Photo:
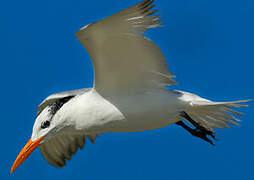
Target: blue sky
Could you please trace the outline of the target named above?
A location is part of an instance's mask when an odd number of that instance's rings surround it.
[[[37,179],[35,180],[56,178],[67,179],[73,178],[80,179],[135,179],[185,179],[205,180],[224,179],[253,179],[254,144],[253,137],[253,102],[251,107],[242,109],[246,115],[242,119],[242,126],[218,131],[218,141],[214,147],[209,144],[189,135],[186,131],[174,125],[156,130],[144,132],[100,135],[95,144],[87,143],[84,150],[78,152],[65,168],[57,169],[48,165],[37,149],[11,176],[9,172],[12,164],[21,149],[30,137],[36,113],[35,108],[47,95],[60,91],[92,86],[93,72],[88,55],[73,34],[83,26],[139,2],[135,0],[109,0],[105,1],[67,0],[44,1],[23,0],[0,1],[0,16],[1,28],[0,53],[1,101],[0,105],[1,113],[1,146],[0,179]],[[156,5],[164,23],[164,27],[151,30],[145,34],[153,40],[163,51],[171,71],[177,76],[178,85],[172,88],[193,92],[212,100],[222,101],[254,98],[253,72],[254,62],[254,33],[254,0],[216,0],[212,1],[196,0],[157,0]]]

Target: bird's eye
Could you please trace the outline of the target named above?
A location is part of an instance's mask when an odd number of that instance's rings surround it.
[[[43,123],[42,121],[41,128],[44,129],[46,128],[49,127],[50,123],[50,121],[44,121]]]

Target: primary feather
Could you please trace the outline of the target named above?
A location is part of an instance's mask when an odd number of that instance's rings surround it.
[[[163,87],[167,85],[176,84],[176,82],[172,80],[173,76],[168,69],[164,56],[160,49],[150,40],[144,37],[143,34],[148,28],[158,27],[161,22],[158,20],[159,16],[152,16],[156,11],[151,9],[153,8],[152,1],[146,0],[125,10],[119,12],[100,21],[91,24],[78,31],[76,35],[79,40],[84,46],[88,52],[92,60],[95,75],[94,84],[95,89],[102,94],[111,94],[117,91],[123,92],[154,87]]]

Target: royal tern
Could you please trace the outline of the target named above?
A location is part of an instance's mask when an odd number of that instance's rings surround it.
[[[104,19],[81,28],[76,34],[77,38],[83,45],[90,55],[93,64],[94,72],[94,86],[90,88],[63,92],[51,95],[44,100],[38,107],[38,113],[34,124],[31,138],[21,151],[14,163],[11,169],[11,173],[39,146],[42,156],[52,165],[58,167],[65,166],[65,159],[71,159],[72,154],[84,146],[86,137],[94,142],[96,137],[100,134],[111,132],[129,132],[142,131],[159,128],[175,123],[183,128],[193,135],[213,144],[211,138],[215,139],[214,128],[220,128],[229,127],[229,124],[237,124],[238,119],[233,116],[233,114],[241,116],[243,114],[229,108],[247,106],[239,103],[248,102],[246,100],[227,102],[213,102],[191,93],[176,90],[172,90],[165,87],[176,84],[174,77],[168,69],[164,56],[158,47],[149,39],[143,36],[146,30],[160,26],[161,22],[158,15],[153,14],[158,11],[154,10],[153,0],[146,0]],[[192,128],[186,124],[187,122]]]

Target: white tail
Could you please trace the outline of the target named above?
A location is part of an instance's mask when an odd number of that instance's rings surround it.
[[[183,93],[183,95],[181,99],[188,103],[190,108],[189,107],[186,111],[190,117],[204,127],[208,129],[212,130],[212,128],[226,128],[224,127],[230,128],[229,124],[239,125],[240,120],[235,117],[234,115],[243,116],[243,114],[239,112],[232,109],[231,108],[245,107],[249,106],[245,104],[240,104],[238,103],[242,103],[250,101],[251,100],[243,100],[227,102],[213,102],[209,100],[205,99],[193,94],[185,92],[179,91],[179,92]]]
[[[209,129],[216,128],[221,128],[230,127],[229,124],[240,125],[237,123],[241,121],[234,116],[234,115],[243,116],[243,114],[237,111],[231,109],[229,108],[236,107],[246,107],[249,105],[243,104],[237,104],[240,103],[247,102],[250,100],[239,100],[241,101],[223,102],[217,102],[205,101],[193,102],[192,105],[193,107],[190,112],[187,113],[194,119],[194,120],[198,122],[203,126]]]

